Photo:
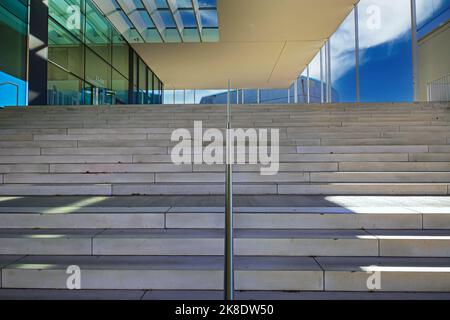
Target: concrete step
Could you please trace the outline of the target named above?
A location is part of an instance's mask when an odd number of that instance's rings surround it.
[[[177,167],[173,165],[140,165],[150,172],[163,171],[154,173],[144,173],[139,170],[133,171],[138,173],[102,173],[88,172],[70,174],[60,173],[16,173],[3,175],[3,182],[5,185],[22,184],[63,184],[67,185],[74,184],[130,184],[143,183],[147,184],[160,183],[202,183],[206,184],[211,183],[225,183],[224,172],[193,172],[190,166]],[[448,182],[450,179],[444,172],[440,177],[435,171],[427,178],[424,173],[376,173],[378,178],[372,178],[372,175],[368,173],[328,173],[320,173],[298,172],[298,169],[292,168],[290,172],[280,172],[275,175],[261,175],[259,170],[253,170],[257,172],[242,172],[238,171],[234,173],[234,180],[237,184],[242,183],[275,183],[308,182],[311,180],[314,182],[339,181],[347,179],[357,182],[361,181],[388,182],[414,182],[421,181]],[[171,167],[175,168],[172,173]],[[242,169],[245,171],[245,165]]]
[[[408,138],[390,138],[368,139],[353,138],[351,139],[321,139],[321,146],[376,146],[384,146],[423,145],[445,145],[448,141],[446,137],[440,138],[433,137],[429,138],[423,137],[410,137]]]
[[[380,161],[397,162],[408,162],[408,153],[368,153],[362,154],[340,153],[304,153],[300,154],[294,153],[290,154],[280,154],[279,157],[280,163],[300,163],[304,162],[309,163],[317,163],[348,162],[376,162]],[[133,156],[133,162],[137,163],[172,162],[170,155],[142,155],[138,154]],[[441,154],[433,154],[427,161],[434,161],[433,159],[440,161],[442,160],[441,155],[446,157],[450,160],[450,155],[439,153]],[[417,157],[429,155],[426,153],[417,153],[413,156]],[[418,161],[413,159],[410,161]],[[436,158],[432,157],[436,155]]]
[[[285,184],[279,183],[277,191],[279,195],[362,195],[449,195],[448,183],[374,183],[376,182],[365,183],[361,182],[357,183],[350,183],[334,182],[332,183]]]
[[[71,204],[51,207],[0,207],[0,225],[5,229],[166,229],[222,229],[224,225],[224,209],[220,207],[105,207],[98,206],[90,207],[84,207]],[[360,229],[373,230],[450,230],[450,207],[439,205],[425,205],[416,207],[377,206],[307,207],[235,207],[235,227],[239,229],[295,229],[356,230]],[[91,199],[100,203],[106,199],[99,197]]]
[[[58,156],[22,156],[19,158],[16,156],[0,156],[0,163],[5,164],[11,164],[18,163],[18,161],[23,164],[43,164],[58,163],[62,164],[73,163],[73,164],[80,163],[131,163],[133,159],[132,160],[132,155],[76,155]]]
[[[310,175],[310,182],[319,183],[327,182],[334,183],[334,182],[341,183],[386,183],[445,183],[450,182],[450,172],[325,172],[322,173],[318,172],[312,172]]]
[[[192,301],[222,301],[224,295],[223,291],[159,290],[78,290],[44,289],[0,289],[0,300],[62,300],[66,301],[79,300],[152,300],[161,301],[168,300],[173,301],[177,300]],[[322,292],[312,291],[294,292],[272,291],[235,291],[235,299],[244,301],[259,300],[347,300],[428,300],[432,301],[439,300],[450,300],[450,293],[440,292],[421,292],[419,293],[403,292]]]
[[[409,156],[409,161],[413,162],[415,161],[419,162],[421,161],[425,161],[432,162],[430,161],[440,162],[438,161],[443,162],[450,161],[450,153],[433,153],[429,152],[431,153],[411,153]]]
[[[371,172],[369,171],[378,172],[439,172],[450,172],[450,162],[357,162],[339,162],[339,171],[358,172]]]
[[[431,291],[446,292],[450,291],[450,275],[449,262],[448,258],[383,258],[341,257],[318,257],[316,260],[324,270],[324,291],[366,291],[368,277],[378,271],[380,276],[381,291],[433,292]]]
[[[0,184],[0,195],[9,196],[27,196],[100,195],[104,196],[149,195],[224,195],[224,183],[216,182],[182,183],[173,178],[174,182],[168,183],[132,183],[128,182],[120,183],[98,183],[80,184],[72,183],[32,184]],[[449,183],[362,183],[337,183],[339,182],[329,183],[269,182],[242,183],[234,183],[234,195],[241,195],[368,195],[449,195]],[[256,173],[255,177],[263,177]],[[303,179],[301,175],[297,179]],[[137,175],[135,179],[141,179]],[[202,177],[202,181],[206,178]]]
[[[20,229],[0,229],[0,255],[20,254],[27,255],[126,255],[142,256],[150,255],[183,256],[223,256],[223,229],[123,229],[119,230],[75,229],[40,230]],[[280,230],[236,229],[235,254],[241,256],[363,256],[426,257],[450,257],[450,230],[309,230],[305,229],[289,230]]]
[[[354,145],[352,146],[299,146],[297,149],[297,153],[302,154],[352,154],[359,153],[357,154],[376,153],[393,153],[391,154],[400,153],[425,153],[429,152],[429,147],[425,145],[421,145],[389,146],[362,146]]]
[[[315,258],[299,257],[236,257],[236,290],[272,291],[335,291],[358,292],[376,291],[385,292],[450,292],[450,258],[389,258],[367,257],[319,257]],[[81,285],[83,289],[180,290],[223,290],[223,257],[203,257],[133,256],[26,256],[19,260],[15,259],[2,267],[2,288],[35,289],[65,289],[68,276],[66,271],[69,266],[75,265],[81,268]],[[369,279],[376,272],[380,272],[380,290],[370,290],[367,285]]]
[[[66,288],[67,275],[66,270],[69,265],[78,265],[82,271],[82,289],[135,289],[210,290],[221,290],[223,285],[223,257],[193,257],[141,256],[137,257],[95,256],[32,256],[24,258],[13,264],[8,265],[2,269],[2,288],[33,288],[62,289]],[[312,258],[298,257],[238,257],[236,264],[236,278],[238,290],[268,290],[289,288],[293,290],[323,290],[323,274],[319,266]]]

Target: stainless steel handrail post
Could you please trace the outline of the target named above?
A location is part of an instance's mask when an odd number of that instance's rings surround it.
[[[231,101],[230,92],[231,82],[229,79],[228,84],[227,107],[226,152],[226,183],[225,198],[226,202],[225,207],[225,249],[224,286],[225,300],[229,301],[234,300],[234,239],[233,194],[233,182],[232,153],[231,128]]]

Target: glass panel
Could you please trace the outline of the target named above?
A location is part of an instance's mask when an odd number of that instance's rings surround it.
[[[287,103],[288,99],[287,89],[263,89],[260,94],[261,96],[261,103],[265,104],[286,103]],[[241,95],[239,98],[241,104]]]
[[[413,101],[413,96],[411,22],[410,7],[410,0],[385,1],[381,0],[362,0],[359,4],[360,49],[361,73],[361,98],[362,102],[397,101]]]
[[[83,81],[61,69],[55,66],[51,62],[48,66],[47,99],[49,105],[76,105],[83,104],[83,97],[82,92],[84,85]]]
[[[84,21],[83,8],[81,0],[48,0],[49,11],[49,15],[62,26],[79,38],[81,38],[83,33]]]
[[[156,29],[146,29],[143,33],[144,40],[147,42],[161,43],[163,41],[159,33]]]
[[[206,28],[217,28],[218,26],[218,18],[217,11],[213,10],[200,10],[200,14],[201,18],[202,26]]]
[[[305,67],[305,69],[301,75],[298,80],[298,91],[299,97],[298,99],[299,103],[306,103],[308,102],[307,95],[308,90],[307,85],[307,70]]]
[[[129,47],[123,38],[115,30],[113,33],[113,45],[112,49],[113,51],[112,55],[113,67],[123,75],[127,78],[129,77]]]
[[[157,8],[166,8],[167,10],[168,6],[167,1],[165,0],[155,0],[155,1]]]
[[[144,64],[142,60],[139,60],[139,95],[138,102],[139,104],[143,104],[147,103],[147,68],[145,64]]]
[[[181,42],[181,39],[177,29],[166,29],[163,33],[163,35],[165,42],[171,43],[174,42]]]
[[[124,104],[133,102],[129,100],[129,93],[130,59],[133,59],[133,87],[134,103],[149,103],[161,101],[161,93],[162,83],[153,83],[153,75],[135,52],[130,57],[130,47],[126,40],[130,39],[135,42],[143,41],[136,29],[130,29],[129,24],[117,31],[90,0],[50,0],[50,10],[52,16],[49,20],[49,74],[48,82],[49,102],[56,104],[91,104],[95,103],[106,104]],[[71,5],[80,5],[86,8],[81,10],[81,24],[80,33],[69,31],[64,19]],[[127,13],[132,14],[135,19],[141,19],[148,22],[149,27],[153,26],[140,0],[121,0],[121,4],[126,4]],[[95,1],[103,10],[108,9],[108,17],[114,21],[114,17],[121,16],[123,21],[131,23],[123,11],[111,3]],[[156,29],[144,29],[143,37],[150,38],[155,42],[163,42]],[[2,3],[0,7],[0,19],[4,12]],[[19,25],[14,20],[11,24],[15,29]],[[176,29],[169,31],[167,37],[176,37],[170,33]],[[142,11],[137,14],[136,10]],[[2,24],[4,19],[0,20]]]
[[[148,90],[147,97],[147,103],[151,104],[153,102],[154,94],[154,82],[153,84],[154,79],[154,75],[152,71],[150,70],[148,70],[147,86]]]
[[[128,84],[128,79],[113,69],[112,74],[112,88],[115,94],[117,104],[127,104],[128,102],[128,93],[129,87],[128,89],[129,82]]]
[[[86,81],[99,88],[111,88],[111,75],[112,69],[110,65],[109,65],[102,59],[96,54],[89,49],[86,49]]]
[[[192,8],[192,0],[176,0],[176,4],[178,8]]]
[[[198,0],[199,5],[201,8],[206,7],[217,7],[217,0]]]
[[[320,53],[318,53],[315,57],[310,64],[310,99],[311,103],[320,103],[321,101],[321,92],[320,85],[321,87],[320,78]]]
[[[27,20],[26,7],[21,2],[15,1],[9,1],[0,3],[0,32],[1,36],[0,47],[1,56],[0,61],[0,70],[14,77],[21,79],[25,79],[26,73],[26,66],[25,62],[26,56],[26,48]]]
[[[355,46],[355,25],[354,12],[353,10],[331,38],[331,65],[332,85],[333,89],[332,100],[334,102],[352,102],[356,101],[356,69]]]
[[[109,63],[111,63],[111,44],[112,28],[109,23],[90,2],[86,2],[86,44],[94,51],[98,54]]]
[[[48,33],[49,37],[48,58],[49,60],[82,78],[84,77],[84,46],[78,39],[53,21],[49,19],[49,29]]]
[[[197,22],[194,11],[192,10],[184,10],[180,12],[180,13],[184,28],[196,28],[197,26]]]
[[[183,32],[183,38],[185,42],[200,42],[200,36],[198,30],[199,29],[184,29]]]
[[[450,9],[450,0],[416,0],[417,11],[418,29],[426,28],[428,24],[433,23],[433,20],[442,20],[444,21],[448,19],[448,14],[445,18],[445,12]]]
[[[194,90],[186,90],[186,94],[185,92],[186,98],[186,104],[193,104],[195,103],[194,98]]]
[[[149,43],[170,42],[200,42],[200,30],[198,30],[199,24],[202,24],[202,28],[203,36],[207,42],[214,42],[219,40],[218,24],[217,3],[215,0],[194,1],[190,0],[113,0],[106,1],[102,0],[94,0],[100,9],[104,14],[127,40],[132,43],[151,42]],[[197,29],[196,35],[194,31],[184,32],[187,29]]]
[[[156,76],[154,79],[154,89],[155,87],[154,96],[154,103],[156,104],[160,104],[161,102],[161,87],[159,79]]]
[[[162,11],[158,11],[161,17],[166,28],[175,28],[176,26],[176,25],[171,13],[170,12],[165,10],[160,10]]]
[[[213,29],[204,28],[202,31],[203,40],[206,42],[215,42],[219,41],[219,30],[217,29]]]
[[[11,83],[0,86],[0,107],[11,105],[27,105],[26,96],[27,86],[25,80],[26,76],[27,24],[28,17],[26,4],[23,1],[9,0],[0,2],[0,33],[1,35],[0,48],[1,55],[0,60],[0,83]]]
[[[256,104],[257,102],[257,90],[251,89],[247,89],[249,90],[244,90],[244,103],[247,104]]]

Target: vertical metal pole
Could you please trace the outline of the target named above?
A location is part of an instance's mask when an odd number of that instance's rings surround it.
[[[225,300],[229,301],[234,300],[234,236],[233,201],[233,182],[232,153],[231,128],[231,111],[230,92],[231,82],[229,79],[228,84],[227,109],[227,120],[226,159],[226,191],[225,218],[225,257],[224,278]]]
[[[260,89],[257,89],[257,104],[260,104],[261,102]]]
[[[30,18],[31,4],[30,0],[28,0],[27,3],[27,27],[26,48],[26,74],[25,95],[25,106],[29,105],[28,104],[29,98],[29,86],[28,88],[30,77],[30,36],[31,38],[30,29]]]
[[[320,51],[320,100],[322,105],[324,103],[323,88],[324,84],[323,73],[323,48],[321,48]]]
[[[311,103],[310,88],[310,73],[309,64],[307,67],[307,103],[309,104]]]
[[[287,91],[287,103],[290,104],[291,102],[291,93],[290,86]]]
[[[412,27],[411,25],[412,35],[412,48],[413,70],[413,75],[414,97],[414,101],[420,101],[420,97],[419,66],[419,54],[417,34],[417,13],[416,0],[411,0],[411,21]]]
[[[194,95],[194,104],[196,104],[196,89],[195,88],[193,93]]]
[[[297,104],[298,104],[298,80],[297,78],[294,82],[294,103]]]
[[[174,88],[173,90],[173,102],[174,106],[176,103],[176,92]]]
[[[183,89],[183,104],[186,104],[186,89]]]
[[[328,97],[328,41],[326,41],[324,47],[323,46],[324,54],[324,99],[325,103],[327,103],[329,102]]]
[[[242,104],[245,104],[245,91],[243,88],[242,93]]]
[[[330,103],[334,102],[332,100],[332,79],[331,60],[331,39],[329,39],[328,42],[327,50],[328,62],[328,78],[327,82],[328,86],[327,85],[328,91],[328,102]]]
[[[236,104],[239,104],[240,98],[239,100],[239,95],[240,93],[238,88],[236,91]]]
[[[355,5],[354,11],[355,27],[355,59],[356,81],[356,102],[360,102],[361,101],[360,96],[360,58],[359,37],[359,20],[358,5]]]

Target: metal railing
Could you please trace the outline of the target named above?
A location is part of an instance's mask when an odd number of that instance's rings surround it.
[[[427,100],[430,102],[445,102],[450,101],[450,74],[441,78],[428,83],[427,84]]]
[[[231,145],[234,141],[231,141],[231,109],[230,92],[231,82],[229,79],[228,84],[227,107],[227,121],[226,130],[227,134],[226,145],[226,173],[225,208],[225,252],[224,281],[224,298],[228,301],[234,300],[234,228],[233,205],[233,182],[232,153]]]
[[[2,82],[1,84],[0,82],[0,87],[10,85],[14,87],[15,87],[16,91],[16,106],[19,106],[20,102],[20,86],[18,84],[11,82]]]

